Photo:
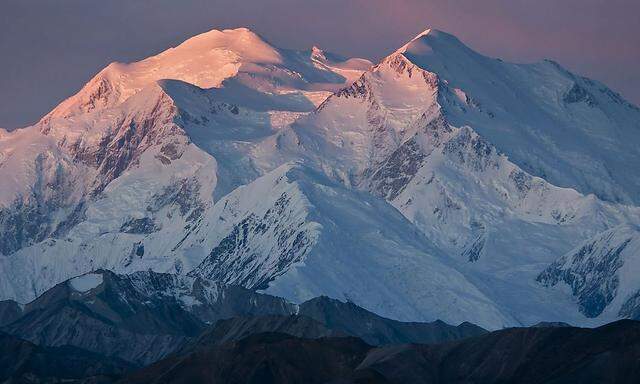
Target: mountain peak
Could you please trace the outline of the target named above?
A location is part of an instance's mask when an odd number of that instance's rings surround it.
[[[313,47],[310,54],[277,48],[248,28],[219,30],[213,29],[190,38],[181,43],[158,54],[134,63],[112,63],[101,71],[76,94],[60,104],[41,121],[46,122],[54,118],[65,118],[118,105],[157,80],[172,79],[184,81],[201,88],[219,88],[225,80],[236,76],[240,73],[251,73],[261,79],[253,81],[270,83],[270,87],[291,89],[298,87],[307,87],[308,82],[337,85],[319,85],[318,87],[332,91],[348,82],[349,78],[358,76],[371,65],[368,61],[347,59],[327,53],[317,47]],[[327,68],[319,69],[308,65],[309,60],[320,61]],[[270,82],[277,77],[276,83]]]
[[[248,28],[244,27],[239,27],[241,28],[218,30],[219,29],[213,29],[194,36],[186,40],[179,45],[183,45],[191,42],[208,41],[219,42],[222,40],[240,40],[245,43],[253,40],[257,43],[262,43],[266,44],[265,40],[260,35]]]
[[[237,74],[243,64],[248,63],[270,65],[282,63],[284,59],[278,49],[272,46],[258,35],[247,28],[236,28],[238,29],[213,30],[191,37],[177,46],[140,61],[131,63],[112,63],[86,84],[80,92],[66,100],[49,113],[43,120],[54,117],[67,117],[109,107],[120,103],[159,79],[176,79],[191,83],[202,88],[219,87],[224,80]]]
[[[220,30],[213,29],[190,38],[186,40],[175,48],[170,48],[156,57],[170,56],[192,60],[198,54],[206,54],[211,51],[217,51],[224,50],[232,52],[240,58],[255,62],[280,62],[281,58],[276,48],[272,46],[256,33],[245,27],[241,28]]]
[[[440,51],[454,48],[462,47],[467,48],[455,36],[436,29],[428,28],[420,33],[396,51],[395,53],[399,53],[420,56],[430,54],[436,50]]]
[[[421,32],[412,39],[412,41],[418,39],[431,33],[432,31],[432,29],[431,28],[427,28]],[[438,31],[436,30],[435,30],[436,32]]]

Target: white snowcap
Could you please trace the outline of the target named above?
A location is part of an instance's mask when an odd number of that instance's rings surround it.
[[[97,287],[103,283],[103,275],[99,273],[88,273],[69,280],[71,287],[75,290],[79,292],[86,292],[91,290]]]

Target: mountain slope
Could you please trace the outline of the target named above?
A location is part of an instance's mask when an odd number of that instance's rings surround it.
[[[107,356],[114,356],[139,365],[146,365],[167,355],[197,336],[211,323],[223,318],[238,316],[294,313],[294,306],[279,298],[258,294],[242,288],[222,286],[206,280],[151,272],[139,272],[129,275],[118,275],[108,271],[102,270],[76,277],[55,286],[26,306],[19,317],[3,327],[4,331],[41,345],[54,346],[72,345]]]
[[[582,323],[591,322],[577,312],[570,299],[560,292],[553,292],[553,297],[534,282],[537,274],[556,258],[584,240],[617,225],[640,222],[640,210],[634,206],[606,202],[593,195],[584,195],[574,189],[558,187],[518,166],[504,153],[508,148],[499,147],[475,130],[475,125],[457,125],[449,109],[450,82],[442,80],[439,74],[416,64],[405,53],[405,47],[386,58],[349,87],[329,97],[315,113],[299,120],[276,135],[275,141],[287,155],[302,157],[331,177],[351,187],[363,190],[386,199],[452,259],[459,269],[491,299],[508,310],[522,324],[532,324],[544,319]],[[408,45],[417,44],[426,36],[420,36]],[[521,300],[523,294],[531,299],[525,302]],[[513,119],[522,117],[514,112]]]
[[[184,271],[183,261],[175,254],[180,244],[199,223],[214,201],[280,164],[257,165],[245,155],[258,142],[312,109],[333,90],[359,74],[371,63],[356,59],[342,59],[315,48],[307,53],[273,48],[250,30],[210,31],[177,47],[138,63],[109,66],[76,95],[71,97],[35,126],[2,134],[0,141],[0,176],[8,182],[0,192],[0,253],[11,257],[0,258],[0,271],[20,276],[15,281],[1,281],[2,297],[27,302],[55,284],[76,275],[101,268],[124,272],[139,270]],[[178,79],[191,81],[203,87],[214,86],[223,88],[206,90]],[[228,74],[223,68],[236,68]],[[179,80],[162,80],[165,76]]]
[[[7,181],[0,194],[0,275],[13,277],[0,280],[0,297],[26,303],[67,278],[103,268],[122,273],[151,270],[199,277],[280,295],[297,303],[322,295],[349,300],[392,319],[432,321],[439,318],[455,324],[470,320],[490,329],[549,321],[587,325],[600,324],[631,312],[586,317],[571,293],[542,286],[535,279],[548,266],[582,242],[618,226],[640,225],[640,208],[636,207],[638,150],[632,144],[637,137],[638,110],[598,83],[572,75],[551,62],[529,65],[506,63],[478,55],[444,32],[426,31],[370,69],[366,61],[342,59],[315,48],[304,53],[276,48],[246,29],[207,32],[139,63],[111,65],[35,126],[0,135],[0,178]],[[631,278],[626,285],[630,294],[640,289],[640,283]]]
[[[178,46],[141,61],[129,64],[112,63],[91,79],[79,93],[66,100],[46,116],[44,120],[77,115],[117,105],[154,82],[164,79],[181,80],[202,88],[217,88],[222,86],[225,80],[235,78],[251,83],[261,90],[273,92],[298,92],[313,99],[315,92],[330,91],[349,81],[372,64],[362,59],[344,59],[331,56],[332,60],[316,47],[307,53],[280,49],[271,45],[248,28],[214,30],[192,37]]]
[[[578,302],[579,310],[587,317],[607,316],[611,318],[619,317],[638,319],[640,315],[640,294],[637,283],[637,274],[640,269],[639,259],[640,255],[640,232],[636,226],[623,225],[604,232],[586,241],[578,247],[564,255],[550,265],[537,277],[537,281],[548,288],[560,284],[567,285]]]
[[[19,318],[22,314],[23,308],[16,302],[12,300],[4,300],[0,302],[0,327],[10,323],[14,321]]]
[[[640,353],[639,327],[637,322],[627,320],[614,323],[595,329],[584,329],[571,327],[511,328],[456,342],[432,345],[412,344],[374,348],[355,338],[337,338],[303,339],[284,334],[270,333],[257,334],[236,342],[206,347],[180,355],[173,356],[125,377],[123,383],[164,382],[185,383],[215,382],[250,383],[304,382],[313,383],[335,382],[346,383],[503,383],[507,382],[538,383],[596,382],[609,383],[635,383],[640,376],[636,362]]]
[[[384,316],[402,320],[432,321],[436,319],[457,323],[459,319],[472,315],[479,326],[513,322],[450,265],[446,257],[413,228],[398,212],[381,200],[366,194],[347,189],[305,165],[287,164],[238,189],[218,202],[212,212],[212,221],[205,223],[192,235],[194,239],[203,238],[202,244],[215,236],[210,228],[226,228],[228,234],[190,274],[264,290],[268,293],[299,303],[320,295],[348,299],[360,306]],[[428,280],[419,276],[431,276]]]
[[[440,342],[460,339],[486,333],[482,328],[468,323],[455,327],[438,320],[432,323],[405,323],[381,317],[351,303],[345,303],[325,297],[315,298],[299,305],[292,304],[281,298],[257,293],[238,286],[225,286],[205,279],[146,271],[123,276],[103,269],[75,277],[55,286],[24,307],[8,301],[2,302],[2,331],[44,346],[72,346],[103,355],[122,359],[140,366],[152,363],[170,354],[193,348],[239,340],[252,334],[263,332],[280,332],[308,338],[351,335],[361,337],[373,345],[383,345],[410,342]]]
[[[554,185],[573,188],[585,194],[593,193],[605,200],[639,204],[640,177],[635,170],[640,161],[640,151],[633,143],[640,141],[640,110],[600,83],[572,74],[550,60],[534,64],[512,64],[483,56],[466,47],[455,37],[440,31],[427,30],[396,52],[416,65],[437,75],[442,91],[439,98],[446,117],[456,126],[469,125],[503,152],[516,164],[532,175],[542,177]]]
[[[344,303],[327,297],[317,297],[299,305],[298,315],[307,316],[323,324],[330,329],[361,338],[370,345],[381,345],[411,343],[421,343],[426,344],[439,343],[481,335],[487,331],[471,323],[463,323],[457,326],[452,326],[439,320],[429,323],[401,322],[382,317],[357,306],[349,302]]]
[[[488,331],[469,323],[453,326],[439,320],[431,323],[401,322],[379,316],[351,303],[345,303],[326,297],[316,297],[299,305],[295,315],[284,316],[280,315],[241,317],[218,321],[214,326],[210,327],[180,350],[179,354],[206,346],[219,345],[232,341],[238,341],[253,334],[267,332],[282,333],[304,338],[313,338],[345,336],[356,336],[371,345],[395,345],[407,343],[419,343],[432,344],[464,339],[484,334]]]
[[[323,324],[305,316],[296,315],[284,316],[271,315],[273,316],[266,316],[238,317],[219,321],[213,326],[206,330],[201,334],[195,340],[179,350],[175,354],[182,354],[214,345],[220,345],[231,342],[236,342],[256,334],[268,332],[278,333],[290,335],[302,338],[313,339],[328,337],[346,337],[346,334],[325,327]]]
[[[323,383],[335,379],[346,378],[363,358],[370,346],[356,338],[299,339],[289,335],[274,333],[263,333],[251,336],[240,341],[213,347],[199,349],[191,353],[166,359],[122,379],[122,383],[205,383],[216,382],[239,383],[280,383],[284,382],[307,383]]]
[[[495,383],[511,382],[526,383],[557,383],[580,382],[631,383],[638,380],[639,371],[634,361],[638,359],[639,347],[638,340],[639,334],[638,323],[627,320],[609,324],[595,329],[585,329],[570,327],[532,328],[517,328],[507,329],[454,343],[429,346],[421,345],[411,345],[395,348],[391,347],[371,351],[359,366],[358,370],[372,370],[394,382],[431,383],[463,383],[472,382]]]

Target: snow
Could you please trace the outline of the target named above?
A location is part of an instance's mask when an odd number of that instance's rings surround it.
[[[539,275],[537,280],[550,290],[569,290],[581,306],[580,311],[591,317],[597,317],[602,321],[613,321],[619,318],[626,303],[640,291],[637,281],[637,277],[640,272],[640,230],[639,226],[624,224],[603,232],[585,241],[578,246],[559,258]],[[636,312],[640,309],[636,306]]]
[[[475,53],[451,35],[429,29],[372,68],[367,60],[342,58],[315,47],[306,52],[275,48],[247,29],[206,32],[162,53],[136,63],[110,65],[35,126],[0,134],[0,243],[6,247],[0,260],[0,278],[0,299],[13,298],[26,303],[60,281],[102,268],[129,275],[140,291],[156,289],[143,275],[149,270],[181,274],[157,294],[176,296],[185,306],[197,304],[192,285],[198,276],[242,285],[300,302],[320,294],[346,299],[382,315],[403,320],[471,321],[491,329],[551,320],[591,326],[613,319],[629,296],[640,289],[634,253],[625,253],[617,276],[622,284],[601,316],[587,319],[578,309],[574,295],[564,286],[544,287],[535,280],[541,272],[585,242],[600,238],[613,230],[626,233],[640,223],[637,176],[638,111],[619,100],[602,85],[573,75],[551,62],[526,65],[505,63]],[[29,224],[19,234],[13,224],[26,216]],[[218,297],[218,287],[210,286],[204,295]],[[576,83],[584,90],[565,97]]]
[[[552,184],[572,188],[585,194],[594,193],[603,200],[636,204],[640,203],[640,173],[635,171],[640,163],[640,151],[634,143],[640,142],[640,109],[630,104],[602,84],[573,74],[551,61],[529,64],[514,64],[487,57],[474,52],[453,36],[440,31],[434,30],[413,40],[397,53],[424,70],[437,74],[441,84],[440,103],[451,123],[457,126],[468,125],[507,155],[510,160],[531,174],[543,177]],[[584,92],[585,100],[567,100],[567,94],[576,86]],[[471,98],[472,103],[460,103],[452,93],[460,89]]]
[[[565,292],[550,292],[535,284],[535,277],[543,268],[582,240],[621,223],[638,223],[640,212],[638,208],[605,202],[592,195],[584,195],[572,188],[560,188],[528,173],[516,164],[497,147],[469,126],[456,127],[449,120],[450,115],[442,106],[442,94],[447,90],[439,80],[400,54],[385,59],[370,72],[366,73],[352,88],[355,92],[343,92],[328,99],[316,114],[298,121],[287,131],[281,133],[279,142],[288,144],[286,149],[297,153],[347,185],[360,188],[385,197],[452,259],[456,266],[490,298],[521,324],[532,324],[536,319],[560,318],[575,324],[594,323],[575,312],[575,305]],[[454,88],[454,98],[472,108],[475,101],[461,89]],[[418,149],[409,157],[393,157],[405,150],[412,141]],[[391,164],[395,167],[384,179],[375,179],[377,172]],[[380,188],[404,180],[396,194]],[[413,162],[415,174],[402,174]],[[438,126],[440,116],[447,120]]]
[[[95,288],[102,284],[103,280],[102,274],[96,273],[89,273],[70,279],[69,283],[73,289],[79,292],[86,292]]]
[[[153,268],[160,271],[179,269],[186,273],[198,263],[219,238],[212,237],[205,246],[187,241],[182,248],[177,245],[201,219],[201,209],[210,209],[214,202],[241,185],[249,183],[274,164],[257,167],[247,155],[260,141],[309,112],[334,89],[339,88],[371,65],[365,60],[342,59],[330,54],[312,60],[311,53],[283,50],[270,46],[250,31],[243,29],[207,33],[154,57],[130,65],[112,64],[77,94],[63,103],[37,125],[4,134],[0,140],[0,176],[7,181],[0,190],[0,206],[14,212],[15,200],[25,199],[27,204],[36,204],[25,197],[35,190],[39,204],[44,204],[42,223],[22,234],[23,243],[14,244],[13,229],[7,228],[1,241],[9,245],[5,253],[12,256],[0,259],[0,272],[21,271],[16,280],[2,279],[0,286],[5,295],[27,302],[57,282],[100,267],[125,272]],[[215,56],[241,65],[241,70],[221,88],[202,89],[230,76],[210,59]],[[123,233],[120,228],[133,219],[152,221],[157,233]],[[78,217],[80,222],[59,240],[39,241],[71,217]],[[124,162],[124,169],[112,180],[114,170],[91,162],[106,152],[112,154],[107,167]],[[61,196],[50,196],[50,185],[55,185]],[[39,156],[45,159],[43,168],[33,166]],[[117,151],[123,138],[131,145]],[[201,73],[200,82],[188,77]],[[136,255],[139,247],[144,247],[144,256]],[[33,184],[42,186],[42,196]],[[65,186],[58,184],[62,174]],[[163,76],[179,80],[162,80]],[[91,196],[98,191],[99,199]]]
[[[337,89],[370,67],[371,63],[365,60],[345,60],[336,62],[326,59],[317,60],[301,52],[280,49],[272,46],[255,33],[246,28],[214,30],[192,37],[178,46],[141,61],[129,64],[112,63],[99,73],[77,94],[66,100],[53,110],[45,119],[71,116],[117,105],[141,90],[159,80],[166,79],[180,80],[202,88],[215,88],[222,87],[225,80],[235,77],[276,93],[293,90],[318,91],[331,91]]]
[[[235,227],[249,216],[264,219],[255,225],[240,225],[248,230],[248,234],[237,242],[247,246],[235,247],[232,255],[217,253],[218,268],[209,268],[214,258],[205,259],[202,266],[195,269],[194,274],[232,284],[241,283],[249,287],[260,286],[262,276],[278,276],[264,292],[299,303],[320,295],[352,300],[359,305],[382,315],[404,320],[431,321],[438,318],[451,323],[473,315],[476,322],[485,326],[514,324],[514,319],[504,316],[495,305],[461,274],[451,267],[446,257],[413,228],[399,213],[379,199],[347,189],[304,165],[292,163],[284,165],[233,192],[215,205],[213,218],[223,219],[222,227],[230,226]],[[294,232],[289,239],[299,239],[301,233],[308,238],[311,246],[298,248],[282,241],[283,234]],[[282,209],[278,222],[269,222],[266,212],[273,212]],[[281,255],[291,255],[295,256],[285,266]],[[206,224],[201,228],[208,233],[208,238],[214,236]],[[283,198],[286,205],[277,205]],[[459,296],[460,291],[466,292],[464,297]],[[443,302],[457,305],[438,305]],[[427,280],[420,276],[431,276]]]

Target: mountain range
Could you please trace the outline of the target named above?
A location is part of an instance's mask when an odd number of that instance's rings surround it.
[[[464,383],[476,382],[487,383],[568,383],[572,382],[623,383],[636,383],[640,374],[636,363],[640,352],[638,348],[638,324],[634,321],[624,320],[594,329],[584,329],[568,327],[511,328],[464,340],[434,345],[409,344],[374,348],[356,338],[327,337],[318,339],[300,338],[281,333],[263,333],[253,335],[239,341],[218,346],[200,345],[192,350],[169,358],[126,376],[120,383],[201,383],[216,382],[239,383],[276,383],[280,382],[305,383]]]
[[[363,59],[341,57],[314,47],[306,52],[277,48],[247,28],[207,32],[138,63],[112,63],[33,126],[0,133],[0,300],[0,313],[15,335],[49,345],[72,330],[66,317],[76,314],[79,299],[92,315],[76,317],[86,327],[97,327],[99,335],[128,338],[137,348],[118,345],[132,355],[124,359],[144,364],[167,355],[161,346],[187,343],[208,325],[231,315],[284,316],[323,295],[400,322],[471,322],[489,330],[536,324],[543,321],[595,327],[621,318],[640,319],[640,115],[640,109],[597,81],[575,75],[551,60],[532,64],[509,63],[476,53],[452,35],[436,30],[426,30],[376,64]],[[105,298],[108,288],[94,298],[94,289],[119,286],[136,299],[121,308]],[[209,306],[222,290],[240,301],[243,310]],[[57,332],[30,334],[35,327],[51,321]],[[160,338],[139,333],[139,326],[164,332]],[[352,333],[315,325],[318,334]],[[206,314],[184,309],[205,302]],[[93,342],[77,334],[80,346],[89,350]],[[146,307],[140,291],[153,298],[153,310]],[[159,347],[145,355],[144,343]],[[355,334],[370,344],[377,337]],[[132,307],[141,318],[124,316]]]
[[[0,301],[0,331],[42,346],[53,347],[69,346],[113,359],[124,361],[135,367],[146,366],[176,352],[187,350],[197,344],[217,345],[262,332],[281,332],[301,337],[344,336],[359,337],[371,345],[387,345],[407,343],[434,343],[461,339],[486,333],[484,329],[469,323],[453,326],[440,321],[429,323],[410,323],[386,319],[353,304],[325,297],[318,297],[298,305],[277,297],[256,293],[243,287],[222,285],[209,280],[147,271],[120,276],[104,269],[73,278],[55,286],[33,301],[23,306],[11,301]]]
[[[453,326],[440,321],[429,323],[401,322],[381,317],[352,303],[321,296],[298,305],[238,286],[227,286],[203,279],[146,271],[121,276],[103,269],[76,277],[59,284],[25,306],[9,301],[0,302],[0,380],[4,383],[240,383],[362,383],[575,382],[634,383],[640,376],[636,362],[640,355],[640,321],[622,320],[594,329],[573,327],[564,323],[540,323],[528,328],[511,328],[490,332],[469,323]]]

